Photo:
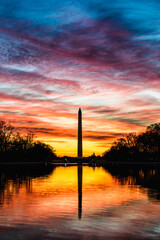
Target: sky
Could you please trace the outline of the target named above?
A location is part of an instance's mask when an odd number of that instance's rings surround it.
[[[112,1],[106,0],[57,0],[29,0],[25,1],[19,0],[0,0],[0,119],[11,123],[20,133],[34,132],[37,139],[53,146],[58,156],[68,155],[77,156],[77,120],[78,108],[82,107],[83,121],[83,148],[84,156],[95,154],[101,154],[110,147],[115,140],[130,132],[141,132],[150,124],[159,122],[160,112],[160,0],[116,0]]]

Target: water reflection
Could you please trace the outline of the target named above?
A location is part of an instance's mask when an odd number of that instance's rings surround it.
[[[82,165],[78,166],[78,218],[81,219],[82,215]]]
[[[160,181],[160,167],[142,166],[125,166],[117,165],[119,166],[114,165],[112,166],[108,166],[105,168],[107,172],[110,172],[113,177],[117,180],[123,185],[125,184],[132,186],[140,186],[147,189],[149,199],[151,200],[155,200],[159,201],[160,199],[160,185],[158,184]]]
[[[52,172],[53,175],[53,170],[56,168],[52,165],[27,165],[23,166],[13,165],[11,168],[6,166],[0,169],[0,205],[3,205],[6,196],[9,204],[9,199],[11,199],[14,194],[18,194],[21,188],[25,185],[27,195],[32,193],[32,182],[34,178],[39,178],[43,177],[47,178]],[[82,169],[83,169],[82,165],[77,166],[78,186],[78,219],[81,219],[82,215]]]
[[[104,168],[100,167],[91,168],[86,166],[85,167],[79,166],[67,167],[39,166],[25,166],[0,169],[0,239],[21,239],[25,240],[32,239],[56,239],[60,240],[65,239],[97,239],[102,240],[107,238],[110,239],[159,239],[160,235],[160,205],[159,192],[160,194],[159,183],[160,177],[158,168],[138,167],[126,168],[118,166]]]
[[[10,165],[12,166],[5,165],[1,166],[0,171],[0,206],[4,204],[5,199],[7,199],[8,205],[13,196],[18,194],[21,188],[25,186],[26,191],[27,195],[32,193],[32,181],[34,178],[38,178],[50,175],[53,171],[55,166],[51,165],[38,164],[32,165],[25,164],[23,165]]]

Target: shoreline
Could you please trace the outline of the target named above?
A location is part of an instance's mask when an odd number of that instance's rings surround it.
[[[20,165],[43,165],[48,166],[46,165],[61,166],[77,166],[79,165],[99,167],[102,166],[112,166],[110,165],[116,166],[120,165],[127,166],[133,166],[131,165],[138,166],[142,165],[145,166],[160,166],[160,162],[106,162],[100,161],[102,162],[93,162],[95,163],[85,162],[86,163],[82,162],[83,163],[79,162],[61,162],[4,162],[0,163],[0,167],[1,166],[5,165],[3,166]]]

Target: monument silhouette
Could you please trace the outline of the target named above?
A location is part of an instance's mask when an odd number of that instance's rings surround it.
[[[83,154],[82,153],[82,113],[81,108],[79,108],[78,115],[78,156],[76,157],[81,158],[82,158]]]

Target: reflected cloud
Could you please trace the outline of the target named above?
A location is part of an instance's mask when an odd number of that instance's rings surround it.
[[[40,240],[45,236],[54,237],[60,239],[71,236],[79,239],[85,236],[95,236],[99,239],[105,239],[106,235],[114,239],[128,239],[137,239],[141,235],[140,239],[145,239],[148,233],[151,238],[159,236],[155,229],[159,223],[158,218],[160,210],[159,197],[154,193],[159,193],[159,189],[154,187],[159,178],[158,170],[153,169],[149,171],[147,168],[139,169],[129,168],[124,171],[124,169],[114,167],[105,169],[101,167],[95,168],[84,166],[63,167],[41,166],[36,165],[35,167],[25,167],[25,173],[21,171],[24,166],[22,166],[16,171],[16,166],[10,170],[8,167],[1,169],[0,189],[1,209],[1,214],[0,227],[1,231],[0,236],[5,237],[5,234],[8,238],[11,231],[13,236],[21,233],[25,238],[29,234],[36,236],[41,232]],[[22,234],[23,227],[25,230]]]

